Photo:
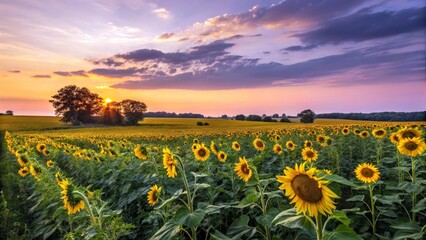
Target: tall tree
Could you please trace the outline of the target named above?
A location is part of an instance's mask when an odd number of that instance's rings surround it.
[[[138,121],[142,120],[144,116],[143,115],[147,110],[147,106],[143,102],[127,99],[120,102],[120,106],[122,114],[124,114],[126,124],[131,125],[137,125]]]
[[[70,85],[62,88],[52,97],[53,99],[49,101],[55,109],[55,114],[62,117],[61,121],[67,122],[71,122],[74,126],[82,123],[92,122],[92,116],[99,113],[102,108],[103,100],[98,94],[92,93],[85,87],[81,88],[74,85]]]
[[[300,122],[305,123],[313,123],[315,118],[315,114],[316,115],[311,109],[306,109],[308,110],[305,110],[299,113],[297,116],[300,117]]]

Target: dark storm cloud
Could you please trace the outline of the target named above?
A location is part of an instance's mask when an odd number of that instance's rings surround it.
[[[328,22],[323,25],[318,29],[297,35],[302,41],[310,46],[328,44],[336,44],[349,41],[357,42],[374,39],[388,37],[417,31],[426,29],[426,8],[414,8],[410,9],[405,9],[397,12],[385,11],[372,13],[365,10],[362,10],[348,16],[335,19]]]
[[[51,78],[51,76],[49,75],[33,75],[32,78]]]

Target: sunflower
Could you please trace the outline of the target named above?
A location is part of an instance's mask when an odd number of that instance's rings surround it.
[[[246,182],[250,179],[252,175],[252,171],[245,157],[240,157],[239,159],[239,163],[235,163],[235,167],[234,170],[239,177],[241,179]]]
[[[318,157],[318,152],[315,150],[311,148],[305,148],[302,150],[302,154],[303,160],[310,162],[315,161],[316,161]]]
[[[397,133],[395,132],[393,133],[389,136],[390,141],[395,144],[398,144],[400,139]]]
[[[286,148],[292,151],[294,150],[296,146],[293,142],[293,141],[290,140],[286,142]]]
[[[29,171],[27,167],[25,167],[21,168],[18,172],[20,176],[21,175],[23,177],[27,176],[29,173]]]
[[[48,149],[46,148],[42,151],[43,155],[48,156],[50,155],[50,151],[46,150]]]
[[[308,140],[305,140],[304,145],[304,147],[308,148],[312,147],[312,142]]]
[[[280,144],[276,143],[273,147],[273,150],[276,154],[281,155],[283,152],[282,146]]]
[[[362,164],[358,164],[357,168],[355,170],[356,178],[360,181],[366,183],[374,183],[379,179],[380,175],[380,173],[378,169],[372,164],[368,163],[364,163]]]
[[[199,140],[195,138],[194,140],[193,138],[193,143],[195,144],[199,144]]]
[[[253,141],[253,146],[259,151],[263,151],[265,149],[265,145],[263,141],[261,139],[257,138]]]
[[[401,139],[398,144],[398,149],[401,154],[413,157],[417,156],[421,154],[425,151],[426,147],[426,146],[425,142],[418,137],[413,137],[415,138],[409,138]]]
[[[39,167],[32,165],[30,165],[30,172],[33,176],[35,178],[38,180],[40,180],[41,170]]]
[[[193,152],[197,149],[199,144],[198,143],[194,143],[193,145],[192,143],[191,149]]]
[[[18,162],[20,166],[24,167],[28,166],[28,159],[26,155],[22,155],[20,154],[17,159]]]
[[[171,178],[173,178],[177,176],[176,165],[177,165],[177,161],[174,157],[173,153],[171,153],[169,149],[166,147],[167,148],[163,148],[163,161],[164,169],[167,169],[167,176]]]
[[[236,151],[240,151],[241,150],[240,145],[237,141],[233,141],[235,142],[232,142],[232,149],[234,149]]]
[[[139,159],[146,160],[148,155],[147,149],[139,144],[138,143],[134,149],[134,152],[135,156]]]
[[[161,194],[162,187],[158,187],[155,183],[150,189],[150,190],[147,195],[147,198],[149,205],[153,206],[158,203],[159,197],[160,192]]]
[[[372,131],[372,135],[376,138],[381,139],[385,137],[386,135],[386,130],[384,129],[375,129]]]
[[[46,145],[44,144],[38,144],[36,147],[37,151],[42,152],[43,152],[44,149],[46,149]]]
[[[355,128],[354,130],[353,128],[353,132],[355,135],[359,135],[361,131],[359,129]]]
[[[225,152],[221,151],[219,151],[217,155],[219,161],[223,163],[225,162],[227,158],[227,154]]]
[[[54,164],[52,160],[48,160],[46,163],[46,166],[51,168],[51,166],[52,168]]]
[[[332,198],[339,198],[336,194],[327,187],[328,181],[320,179],[314,175],[316,169],[312,168],[305,172],[305,163],[299,164],[301,165],[296,164],[294,169],[287,167],[284,170],[284,175],[280,175],[276,176],[279,183],[282,183],[279,189],[281,190],[285,190],[285,195],[291,200],[291,204],[295,203],[295,208],[298,213],[303,212],[305,215],[307,212],[310,217],[317,216],[319,212],[323,215],[331,214],[336,207]]]
[[[84,201],[74,196],[72,192],[73,192],[74,188],[69,182],[67,179],[66,179],[62,181],[61,188],[64,190],[60,192],[63,196],[60,198],[63,199],[64,205],[64,206],[67,210],[69,215],[74,214],[84,209],[85,207]]]
[[[349,128],[346,127],[341,130],[342,134],[347,135],[351,132],[350,131]]]
[[[65,182],[65,180],[68,181],[65,179],[63,179],[60,172],[58,172],[55,174],[55,178],[58,185],[62,188],[62,186],[61,186],[64,180]]]
[[[422,131],[417,128],[413,128],[403,127],[405,128],[401,128],[397,133],[399,138],[401,139],[412,138],[416,138],[416,137],[420,138],[422,134]]]
[[[363,138],[364,140],[366,138],[370,135],[368,131],[364,130],[365,131],[360,132],[359,136]]]
[[[214,141],[211,141],[210,148],[212,152],[216,155],[217,155],[219,151]]]
[[[206,161],[209,158],[210,154],[210,150],[203,144],[198,144],[198,145],[194,152],[195,158],[202,161]]]
[[[327,137],[324,135],[319,135],[316,137],[316,141],[321,145],[325,143],[326,143],[326,141]]]

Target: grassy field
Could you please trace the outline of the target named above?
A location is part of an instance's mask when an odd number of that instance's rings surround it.
[[[33,130],[53,129],[60,128],[66,128],[71,126],[60,121],[60,118],[56,117],[42,116],[0,116],[0,131],[6,131],[6,130],[10,131]]]

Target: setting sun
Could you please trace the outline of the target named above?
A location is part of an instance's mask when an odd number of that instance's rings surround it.
[[[106,98],[105,100],[105,104],[106,102],[107,104],[112,102],[113,101],[109,98]]]

